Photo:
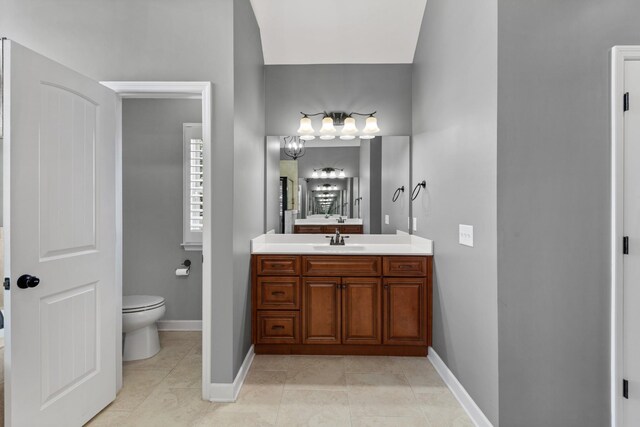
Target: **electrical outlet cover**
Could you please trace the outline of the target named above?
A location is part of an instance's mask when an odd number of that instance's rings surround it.
[[[388,225],[389,225],[390,221],[389,215],[385,215],[385,224]]]

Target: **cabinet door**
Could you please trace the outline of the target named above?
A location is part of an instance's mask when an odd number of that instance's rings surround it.
[[[378,278],[343,278],[342,281],[342,342],[345,344],[381,344],[381,280]]]
[[[426,278],[384,278],[384,303],[384,344],[405,345],[427,345],[427,293]]]
[[[340,311],[341,303],[341,278],[333,277],[335,278],[306,278],[303,282],[303,343],[308,344],[339,344],[341,339],[341,315]]]

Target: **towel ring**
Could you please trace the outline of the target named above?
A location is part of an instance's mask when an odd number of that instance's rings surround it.
[[[404,193],[405,189],[405,187],[403,186],[398,188],[397,188],[394,193],[392,198],[392,202],[396,202],[398,199],[401,193]]]
[[[417,184],[414,188],[411,194],[411,201],[414,201],[418,196],[422,188],[426,188],[426,180],[423,180],[423,181]]]

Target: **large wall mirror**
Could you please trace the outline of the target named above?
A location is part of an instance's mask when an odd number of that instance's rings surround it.
[[[383,136],[370,139],[301,141],[291,136],[268,136],[267,141],[266,189],[266,222],[268,231],[273,230],[277,233],[333,233],[337,229],[346,234],[395,234],[398,230],[408,232],[409,203],[411,190],[409,186],[410,140],[409,136]]]

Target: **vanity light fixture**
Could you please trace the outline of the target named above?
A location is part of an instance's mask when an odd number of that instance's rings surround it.
[[[295,160],[305,155],[305,141],[301,137],[293,136],[288,137],[283,137],[284,145],[283,149],[283,153],[288,157]]]
[[[311,120],[311,117],[323,115],[322,126],[320,130],[320,139],[325,140],[333,140],[338,132],[336,126],[341,127],[340,136],[340,140],[354,140],[357,136],[358,130],[354,115],[367,117],[360,139],[372,139],[380,130],[377,124],[376,111],[369,113],[363,113],[353,112],[349,113],[343,112],[328,112],[324,111],[312,114],[301,112],[302,116],[298,133],[301,139],[306,140],[310,140],[315,139],[314,131]]]
[[[311,178],[316,178],[320,177],[320,178],[324,179],[331,178],[329,179],[342,178],[346,178],[346,173],[345,175],[344,169],[339,169],[335,168],[327,167],[328,168],[314,169],[313,170]]]

